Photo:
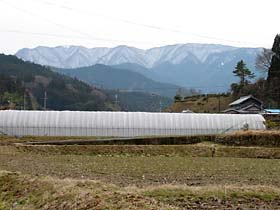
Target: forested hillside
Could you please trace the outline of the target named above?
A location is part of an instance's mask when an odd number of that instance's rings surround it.
[[[0,90],[1,108],[28,109],[42,109],[44,106],[44,101],[46,101],[46,108],[50,110],[111,110],[120,109],[119,107],[112,103],[109,97],[104,92],[78,80],[53,72],[47,68],[40,65],[22,61],[14,56],[9,56],[2,54],[0,56]]]
[[[178,89],[184,89],[179,86],[174,85],[166,83],[157,82],[153,80],[149,79],[141,74],[130,70],[118,68],[114,68],[106,65],[96,64],[97,65],[87,67],[83,67],[74,69],[63,69],[51,68],[56,72],[79,79],[90,84],[98,87],[102,87],[105,89],[116,89],[133,91],[140,92],[145,92],[154,93],[163,96],[172,98],[175,96]]]

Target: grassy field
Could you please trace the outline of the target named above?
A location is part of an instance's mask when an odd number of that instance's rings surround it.
[[[257,154],[265,151],[269,153],[276,149],[276,154],[280,148],[254,147],[231,147],[220,145],[215,146],[224,148],[224,154],[212,157],[210,150],[208,156],[198,155],[200,150],[212,148],[212,143],[205,142],[193,145],[158,145],[146,146],[152,151],[163,147],[165,152],[171,149],[171,153],[150,153],[141,146],[124,145],[126,152],[112,152],[112,146],[107,145],[108,153],[83,152],[98,147],[101,152],[106,146],[82,145],[84,146],[74,145],[66,150],[67,146],[29,146],[38,149],[32,150],[19,148],[11,143],[0,146],[0,209],[168,209],[280,209],[280,159],[255,158],[240,158],[240,148],[248,149],[244,153],[253,152]],[[187,150],[189,146],[195,155],[176,153],[180,151]],[[133,154],[133,148],[139,152]]]

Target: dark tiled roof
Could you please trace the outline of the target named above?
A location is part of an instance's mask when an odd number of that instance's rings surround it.
[[[262,103],[260,100],[251,95],[247,95],[249,96],[245,96],[241,97],[235,101],[234,101],[228,105],[232,106],[240,104],[247,100],[251,98],[261,103]]]

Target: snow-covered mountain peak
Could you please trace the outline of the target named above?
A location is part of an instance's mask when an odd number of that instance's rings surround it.
[[[88,48],[80,46],[67,46],[47,47],[41,46],[31,49],[26,48],[19,50],[16,54],[17,57],[39,64],[63,68],[74,68],[93,65],[98,63],[108,65],[116,65],[126,63],[134,63],[147,68],[151,68],[164,63],[179,64],[187,61],[197,63],[205,63],[209,57],[214,54],[233,51],[240,48],[214,44],[203,44],[189,43],[187,44],[181,44],[169,45],[161,47],[152,48],[147,50],[140,49],[133,47],[122,45],[112,48],[101,47],[95,48]]]

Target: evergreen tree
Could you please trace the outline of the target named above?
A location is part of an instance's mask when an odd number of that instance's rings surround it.
[[[248,79],[254,78],[255,76],[246,66],[246,65],[243,60],[242,60],[238,62],[236,66],[234,71],[233,72],[235,75],[236,76],[240,78],[240,85],[243,86],[247,84],[248,84]]]
[[[276,101],[278,109],[280,106],[280,34],[279,34],[277,35],[276,35],[272,49],[273,55],[270,67],[268,71],[267,84],[267,91],[269,95],[270,100]]]
[[[233,70],[234,75],[240,78],[240,80],[239,84],[233,83],[231,86],[232,91],[235,96],[239,96],[243,94],[246,87],[249,83],[249,79],[251,79],[255,77],[255,76],[246,66],[245,62],[242,60],[237,63],[237,64],[234,71]]]

